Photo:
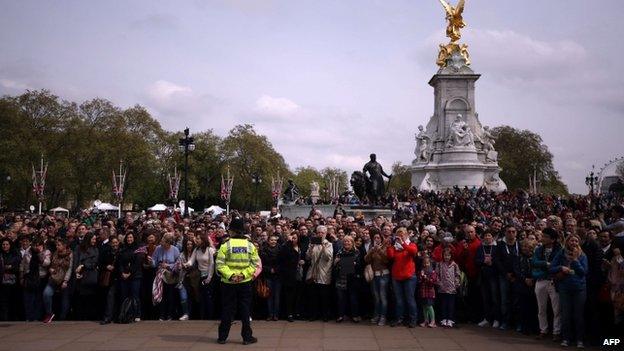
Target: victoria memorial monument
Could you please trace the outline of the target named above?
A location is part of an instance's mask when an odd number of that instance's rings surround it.
[[[416,140],[415,158],[411,166],[411,184],[422,191],[435,191],[448,189],[455,186],[464,187],[485,187],[489,190],[500,192],[506,190],[506,185],[499,177],[498,155],[494,147],[494,139],[488,127],[482,127],[475,108],[475,82],[481,77],[470,68],[470,61],[467,45],[457,43],[461,37],[461,30],[465,25],[463,20],[464,0],[460,0],[456,6],[452,6],[444,0],[440,0],[446,12],[447,27],[446,34],[450,39],[449,44],[441,45],[437,61],[440,70],[428,82],[434,89],[434,113],[425,127],[419,125]]]

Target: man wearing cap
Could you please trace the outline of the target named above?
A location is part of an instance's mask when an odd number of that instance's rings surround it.
[[[218,344],[225,344],[227,340],[234,315],[237,309],[240,315],[242,326],[241,333],[244,345],[252,344],[257,342],[257,338],[252,336],[251,322],[250,317],[252,294],[252,279],[260,261],[257,249],[244,235],[244,223],[241,217],[235,216],[230,224],[231,238],[221,245],[216,257],[216,269],[221,278],[221,289],[223,309],[221,321],[218,331]]]

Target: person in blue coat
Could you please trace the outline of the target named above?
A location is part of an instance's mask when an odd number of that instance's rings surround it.
[[[571,341],[575,339],[579,348],[584,347],[583,338],[585,332],[583,316],[587,293],[586,282],[586,276],[588,269],[588,262],[587,257],[582,250],[580,244],[580,238],[574,234],[568,236],[565,242],[564,249],[559,252],[552,261],[549,272],[555,275],[556,281],[556,286],[559,293],[561,310],[562,328],[562,346],[568,346]]]

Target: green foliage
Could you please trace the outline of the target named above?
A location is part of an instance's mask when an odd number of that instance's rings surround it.
[[[400,162],[395,162],[392,166],[392,179],[389,183],[388,188],[389,191],[400,192],[404,192],[410,189],[411,185],[411,173],[408,166],[404,165]]]
[[[230,167],[230,171],[234,178],[231,206],[241,209],[264,208],[270,207],[273,202],[271,195],[271,177],[279,174],[287,180],[292,175],[283,157],[273,147],[269,140],[264,136],[257,134],[251,125],[246,124],[234,127],[223,141],[221,149],[224,163]],[[256,173],[260,176],[261,182],[257,185],[252,182],[252,176]]]
[[[507,126],[500,126],[493,129],[493,134],[496,138],[495,142],[495,146],[499,154],[499,164],[502,169],[500,176],[505,182],[510,190],[521,189],[528,189],[529,177],[533,177],[534,170],[536,173],[539,191],[548,193],[559,194],[567,194],[568,192],[566,185],[562,183],[557,172],[554,168],[553,163],[553,156],[548,149],[543,143],[542,137],[533,132],[526,130],[520,130]]]

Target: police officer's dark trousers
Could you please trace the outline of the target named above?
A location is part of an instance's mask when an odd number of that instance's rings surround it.
[[[244,341],[252,338],[252,332],[250,319],[252,295],[252,281],[238,284],[231,284],[221,283],[222,315],[218,333],[219,340],[227,340],[229,333],[232,321],[237,310],[240,316],[242,324],[242,330],[241,334]]]

